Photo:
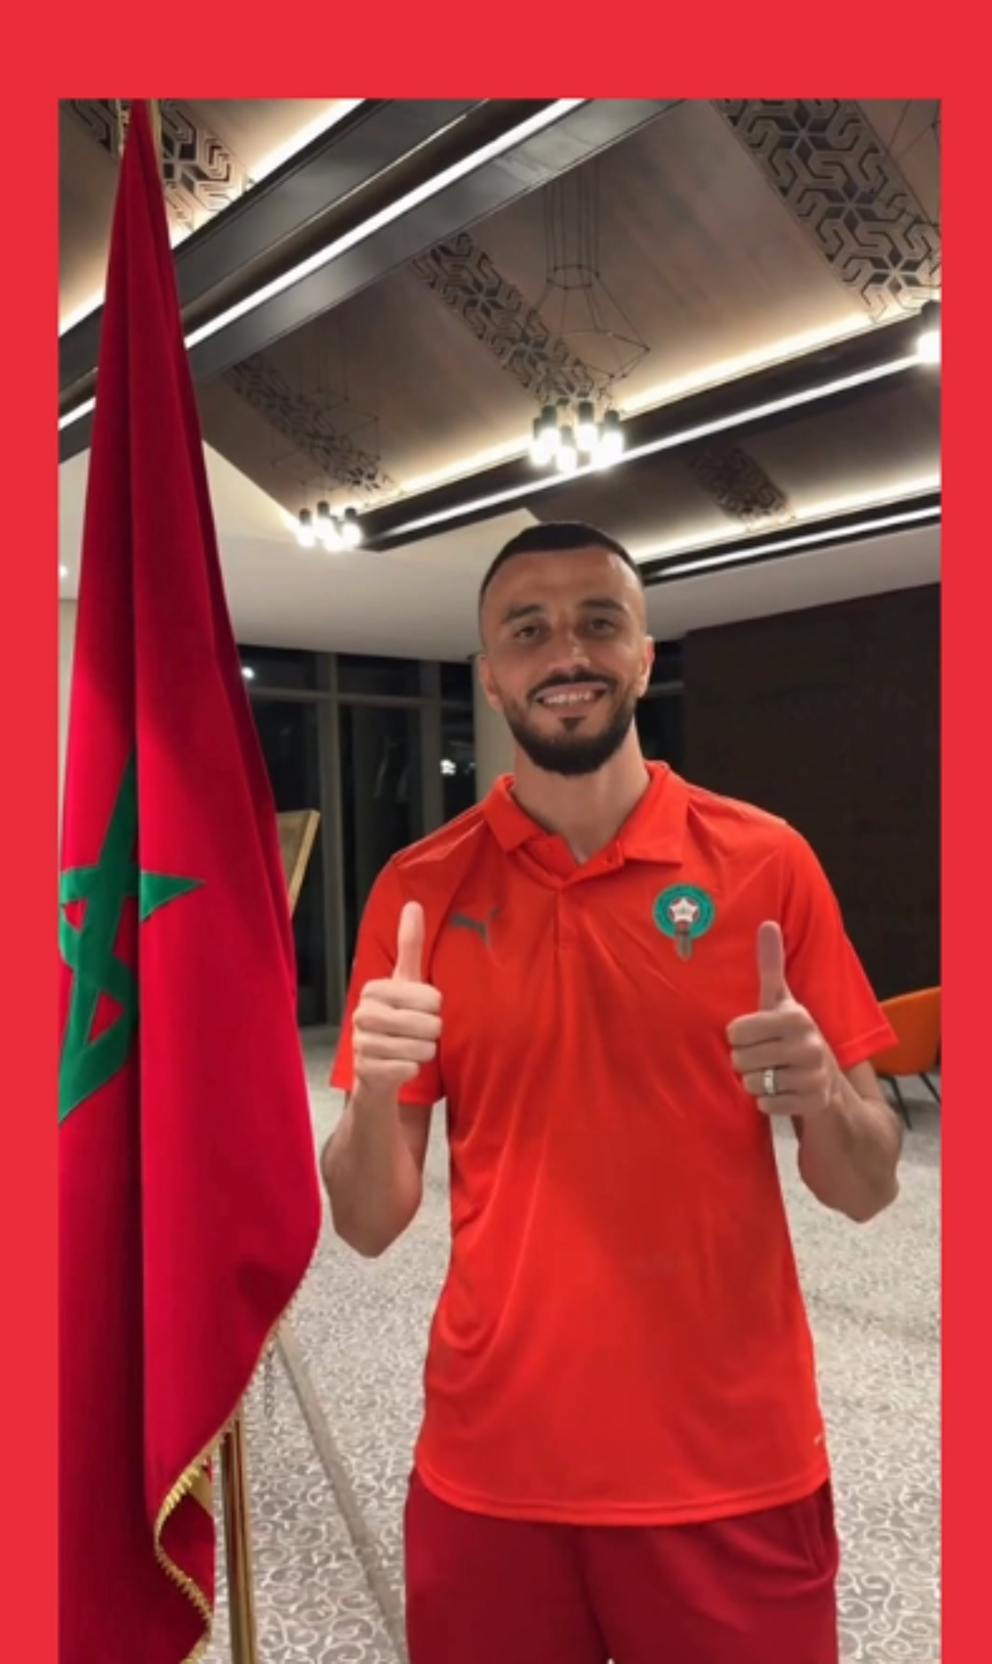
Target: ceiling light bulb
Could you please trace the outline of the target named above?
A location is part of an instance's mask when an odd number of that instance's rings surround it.
[[[530,458],[533,465],[538,468],[546,466],[551,459],[551,452],[542,425],[542,419],[539,417],[534,419],[530,447]]]
[[[579,461],[578,452],[573,431],[570,425],[565,425],[559,431],[559,442],[556,456],[556,460],[559,471],[567,474],[572,473],[577,469]]]
[[[299,514],[299,523],[297,531],[297,539],[301,547],[308,548],[313,548],[316,542],[316,538],[312,520],[312,515],[310,509],[302,509]]]
[[[925,304],[919,315],[921,328],[917,343],[917,355],[920,363],[932,365],[941,364],[941,310],[940,303],[931,301]]]
[[[599,429],[595,419],[595,411],[591,400],[582,400],[577,406],[576,438],[580,450],[590,455],[596,451],[600,437]]]
[[[553,460],[559,449],[561,438],[558,422],[558,413],[555,405],[549,403],[543,409],[535,424],[532,454],[538,466],[545,466]]]
[[[356,549],[363,543],[363,534],[356,510],[350,506],[344,513],[340,528],[340,537],[344,546],[349,549]]]
[[[69,574],[69,570],[68,566],[64,564],[60,564],[59,569],[59,574],[62,579],[68,578]]]
[[[247,681],[254,681],[256,678],[256,671],[251,665],[242,665],[241,670],[243,678]]]
[[[619,417],[615,411],[608,411],[604,417],[599,442],[596,449],[595,459],[597,466],[608,467],[618,462],[624,451],[624,438]]]
[[[329,505],[326,501],[322,501],[317,504],[316,536],[325,549],[332,551],[340,549],[341,545],[341,539],[337,523],[331,515]]]

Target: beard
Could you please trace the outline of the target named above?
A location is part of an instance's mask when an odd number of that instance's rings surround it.
[[[561,716],[559,732],[549,734],[538,728],[521,705],[504,705],[504,714],[514,739],[531,762],[543,771],[567,777],[577,777],[597,772],[617,753],[627,737],[634,719],[638,698],[636,690],[627,688],[608,720],[596,733],[584,733],[585,721],[579,717]],[[609,689],[603,698],[612,697]]]

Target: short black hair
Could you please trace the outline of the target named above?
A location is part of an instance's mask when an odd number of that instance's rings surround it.
[[[482,581],[479,593],[480,611],[487,591],[494,578],[503,565],[515,556],[532,553],[568,552],[591,547],[602,548],[617,555],[635,575],[643,589],[643,580],[637,563],[617,540],[590,525],[578,522],[551,522],[538,524],[528,527],[508,542],[493,560]]]

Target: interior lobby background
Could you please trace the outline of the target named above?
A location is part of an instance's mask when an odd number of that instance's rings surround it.
[[[880,998],[939,982],[939,585],[930,585],[696,631],[678,642],[660,643],[652,686],[637,715],[646,755],[667,761],[696,784],[750,801],[789,819],[813,843],[837,892],[850,934]],[[474,665],[303,652],[243,643],[242,665],[278,809],[318,808],[322,823],[295,920],[300,979],[299,1016],[303,1028],[334,1026],[339,1019],[361,911],[376,874],[395,851],[470,807],[512,761],[508,732],[478,691]],[[60,603],[60,757],[64,749],[75,602]]]

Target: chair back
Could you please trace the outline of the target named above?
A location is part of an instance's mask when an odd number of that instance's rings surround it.
[[[882,1002],[882,1009],[897,1035],[897,1044],[872,1059],[877,1074],[889,1076],[907,1076],[927,1073],[936,1067],[939,1053],[941,1024],[941,990],[939,986],[913,992]]]

